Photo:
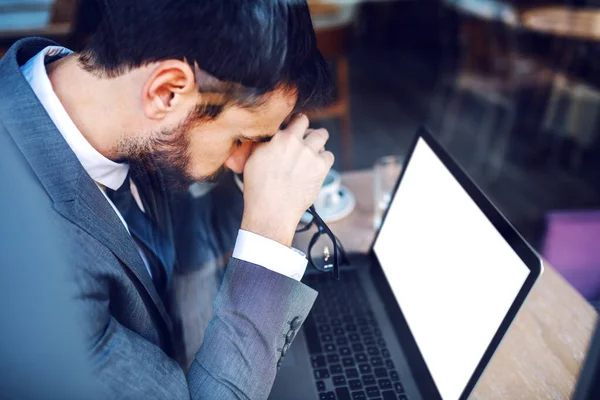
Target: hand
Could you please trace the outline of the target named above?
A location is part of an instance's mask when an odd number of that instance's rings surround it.
[[[244,172],[244,211],[241,228],[290,246],[296,229],[302,215],[314,201],[329,170],[333,164],[335,158],[331,152],[325,151],[324,146],[330,136],[325,129],[308,130],[309,120],[305,115],[295,115],[285,130],[277,132],[269,143],[257,145],[245,165]]]

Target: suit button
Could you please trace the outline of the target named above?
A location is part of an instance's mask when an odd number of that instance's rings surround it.
[[[285,355],[289,348],[290,344],[289,343],[285,343],[283,347],[281,353],[281,357],[283,357]]]
[[[286,335],[285,339],[286,343],[291,343],[295,336],[295,332],[296,333],[294,330],[290,330]]]
[[[292,320],[291,324],[291,328],[292,330],[296,330],[300,327],[302,323],[302,319],[300,317],[296,317]]]

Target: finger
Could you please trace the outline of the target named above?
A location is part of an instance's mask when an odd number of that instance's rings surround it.
[[[284,131],[296,136],[300,139],[303,139],[305,133],[309,126],[309,122],[308,117],[304,114],[295,114],[291,119],[288,125]]]
[[[319,152],[319,156],[323,159],[329,170],[333,165],[335,160],[335,157],[332,152],[328,151],[324,151],[320,153]]]
[[[306,130],[303,136],[303,139],[306,139],[307,136],[314,131],[316,130],[314,129],[309,128],[309,129]]]
[[[307,135],[304,141],[305,145],[310,148],[317,153],[323,148],[329,137],[328,132],[324,129],[318,129],[314,130]]]

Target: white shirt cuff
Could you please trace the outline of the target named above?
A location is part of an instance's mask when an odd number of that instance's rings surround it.
[[[236,241],[232,256],[237,259],[259,265],[278,273],[299,281],[302,279],[307,265],[307,260],[305,254],[300,251],[254,233],[240,229]]]

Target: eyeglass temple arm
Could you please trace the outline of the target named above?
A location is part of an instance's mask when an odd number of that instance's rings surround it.
[[[348,260],[347,254],[340,240],[339,239],[331,230],[322,219],[316,212],[314,205],[311,205],[307,211],[312,214],[314,218],[313,222],[315,219],[325,230],[335,238],[336,243],[340,249],[341,257],[341,259],[345,262],[349,261]]]

